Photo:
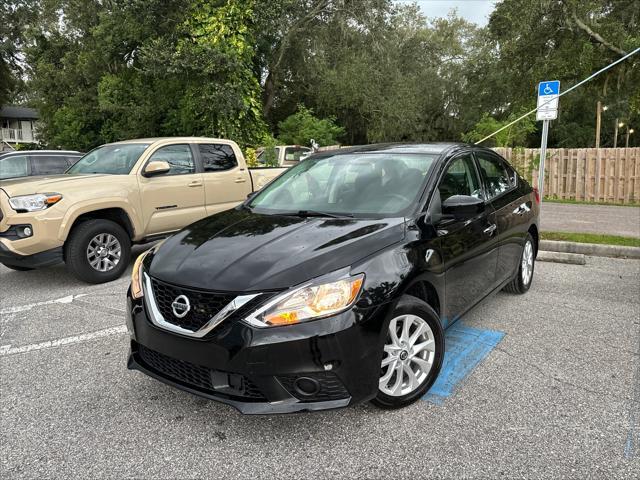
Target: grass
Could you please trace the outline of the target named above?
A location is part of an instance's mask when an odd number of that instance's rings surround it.
[[[580,243],[588,243],[624,246],[640,247],[640,238],[627,237],[601,234],[583,233],[555,232],[541,232],[541,239],[545,240],[566,241]]]
[[[543,202],[556,203],[568,204],[589,205],[597,205],[616,206],[635,207],[639,207],[640,204],[634,201],[630,203],[622,203],[602,202],[584,201],[580,200],[576,200],[572,198],[568,199],[562,199],[545,197]]]

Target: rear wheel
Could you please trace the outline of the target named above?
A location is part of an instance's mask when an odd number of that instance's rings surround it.
[[[65,245],[65,262],[72,273],[78,278],[86,282],[95,284],[107,282],[119,278],[126,269],[129,263],[131,255],[131,243],[128,235],[122,227],[113,221],[101,219],[95,219],[81,223],[73,229]]]
[[[503,289],[506,291],[511,293],[522,294],[526,293],[529,289],[531,285],[533,277],[535,264],[535,250],[534,241],[531,235],[527,233],[527,235],[521,256],[517,276]]]
[[[29,271],[33,270],[33,268],[18,266],[10,265],[5,263],[1,263],[7,268],[17,271]]]
[[[428,304],[415,297],[404,295],[392,313],[387,329],[381,365],[378,394],[372,401],[376,406],[387,409],[395,409],[409,405],[423,396],[437,379],[444,356],[444,334],[437,314]]]

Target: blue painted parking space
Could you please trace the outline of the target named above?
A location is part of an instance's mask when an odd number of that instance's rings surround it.
[[[446,399],[452,395],[461,383],[490,353],[504,337],[504,332],[473,328],[459,322],[446,329],[445,337],[446,351],[442,368],[439,377],[429,391],[422,399],[441,406]]]

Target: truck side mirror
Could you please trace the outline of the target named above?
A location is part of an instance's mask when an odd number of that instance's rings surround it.
[[[143,176],[150,177],[167,173],[171,170],[171,166],[167,161],[161,160],[156,160],[148,163],[145,168],[143,172]]]

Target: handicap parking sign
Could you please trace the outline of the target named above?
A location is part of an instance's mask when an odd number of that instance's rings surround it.
[[[539,83],[538,88],[538,101],[537,120],[552,120],[556,119],[558,110],[560,89],[560,81],[544,81]]]

